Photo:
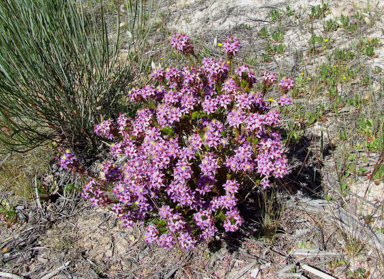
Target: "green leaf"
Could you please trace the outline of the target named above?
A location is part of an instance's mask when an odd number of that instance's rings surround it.
[[[175,134],[175,133],[172,127],[168,126],[167,126],[163,128],[162,127],[161,132],[170,136],[174,136]]]
[[[200,118],[200,111],[196,111],[192,113],[192,119]]]

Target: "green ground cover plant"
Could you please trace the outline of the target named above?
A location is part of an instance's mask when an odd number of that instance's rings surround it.
[[[6,223],[7,222],[9,226],[17,220],[17,216],[13,208],[6,199],[2,199],[4,200],[0,200],[0,216],[3,215],[4,215]]]
[[[312,19],[322,19],[326,16],[326,12],[329,11],[329,5],[325,3],[322,4],[324,5],[319,5],[312,7],[311,12],[312,13],[308,16]]]

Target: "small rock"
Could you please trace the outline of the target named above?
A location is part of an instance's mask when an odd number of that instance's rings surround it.
[[[44,181],[46,184],[49,184],[53,182],[54,180],[54,178],[52,174],[48,174],[50,175],[45,176]]]
[[[40,256],[40,253],[37,257],[37,261],[43,263],[49,262],[47,261],[49,260],[45,258],[46,255],[45,254],[41,254]]]
[[[251,276],[252,278],[256,278],[259,273],[260,269],[258,268],[254,268],[256,269],[251,270]]]
[[[127,240],[123,239],[119,239],[115,241],[115,253],[118,254],[122,254],[128,249],[126,248],[130,246],[129,244],[130,244]]]
[[[123,259],[121,262],[123,270],[130,270],[132,267],[132,261],[131,261],[127,259]]]
[[[136,239],[135,239],[134,235],[129,235],[128,238],[131,242],[131,243],[135,242]]]

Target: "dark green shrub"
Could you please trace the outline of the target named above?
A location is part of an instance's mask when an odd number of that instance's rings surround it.
[[[128,37],[127,57],[121,58],[121,37],[119,16],[108,15],[101,6],[93,6],[92,12],[86,11],[73,0],[2,0],[0,4],[0,113],[2,117],[0,135],[0,139],[8,149],[22,152],[50,141],[59,139],[70,148],[96,148],[98,141],[93,132],[94,124],[99,122],[101,118],[118,117],[117,112],[122,110],[119,101],[132,79],[134,73],[143,71],[150,64],[148,57],[144,57],[146,46],[145,42],[151,27],[143,13],[152,13],[152,1],[136,1],[127,3],[125,26]],[[116,25],[115,31],[106,26]],[[112,25],[109,19],[113,19]]]

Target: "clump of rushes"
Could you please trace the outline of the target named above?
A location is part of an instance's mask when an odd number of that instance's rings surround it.
[[[125,162],[120,165],[110,161],[104,162],[104,173],[100,179],[91,178],[84,188],[82,193],[84,198],[91,200],[94,205],[107,205],[111,212],[128,228],[138,222],[146,227],[145,240],[150,243],[154,242],[170,249],[176,245],[185,250],[192,248],[198,242],[212,237],[222,228],[227,232],[236,232],[244,221],[237,207],[253,187],[270,187],[274,178],[280,178],[288,173],[287,160],[283,154],[280,134],[274,130],[280,121],[280,113],[276,110],[271,110],[268,102],[264,102],[264,94],[250,90],[257,81],[255,73],[251,71],[247,65],[242,65],[232,74],[229,70],[228,61],[205,57],[198,66],[187,65],[180,69],[172,67],[166,69],[156,68],[151,75],[156,85],[147,85],[140,89],[131,90],[128,95],[132,102],[143,102],[147,104],[147,108],[139,110],[134,120],[121,113],[116,122],[107,119],[95,127],[95,134],[114,141],[110,150],[117,162]],[[181,34],[174,34],[170,42],[178,51],[187,55],[193,54],[193,47],[189,37]],[[282,97],[278,103],[283,106],[292,103],[286,92],[294,87],[292,78],[281,80]],[[224,50],[230,60],[239,51],[240,43],[231,37],[224,44]],[[277,78],[274,73],[267,73],[261,78],[265,91],[276,85]],[[62,165],[68,166],[68,161],[73,159],[71,152],[66,152]]]
[[[106,118],[117,117],[122,108],[122,99],[127,86],[136,74],[147,70],[151,62],[147,54],[149,45],[146,40],[152,27],[147,16],[154,10],[153,1],[135,1],[135,5],[122,14],[126,23],[127,32],[132,34],[128,43],[127,58],[122,60],[120,51],[122,34],[120,28],[120,16],[117,17],[116,30],[111,30],[108,23],[112,18],[105,10],[102,3],[91,9],[83,9],[81,1],[55,0],[0,0],[0,141],[6,152],[11,151],[25,152],[49,142],[57,142],[77,153],[94,153],[102,142],[92,131],[95,123],[98,123],[101,116]],[[130,104],[124,104],[128,114]],[[111,31],[114,35],[111,41]]]

